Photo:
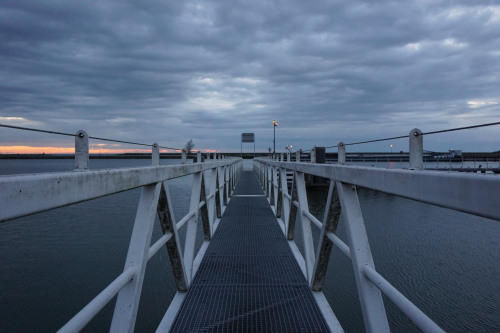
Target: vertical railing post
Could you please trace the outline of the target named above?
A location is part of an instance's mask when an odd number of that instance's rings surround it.
[[[232,197],[233,184],[234,178],[234,167],[231,163],[228,168],[229,175],[228,173],[229,181],[229,192],[228,196],[231,197]]]
[[[236,186],[239,180],[239,178],[241,174],[243,167],[243,160],[240,160],[237,164],[237,171],[235,185],[235,189],[236,187]]]
[[[301,160],[301,150],[298,150],[296,153],[296,162],[300,162]]]
[[[264,194],[265,193],[265,189],[264,182],[262,180],[262,163],[258,162],[254,160],[253,162],[253,166],[255,171],[258,171],[257,174],[259,177],[259,179],[260,187],[261,185],[264,190]]]
[[[287,232],[287,240],[294,240],[294,235],[296,220],[298,215],[297,214],[298,209],[297,208],[293,202],[298,200],[296,187],[297,189],[297,172],[293,172],[293,178],[291,192],[291,198],[289,210],[289,220]]]
[[[224,186],[222,190],[223,190],[223,205],[226,206],[227,206],[228,202],[228,186],[227,169],[227,165],[226,165],[222,168],[223,176],[222,181]]]
[[[75,136],[75,171],[83,171],[88,170],[89,166],[89,140],[88,135],[84,130],[79,130]]]
[[[366,332],[390,332],[382,297],[380,290],[364,275],[363,270],[365,266],[375,269],[361,210],[355,186],[353,185],[338,182],[337,187],[344,218],[346,223],[348,242],[350,249],[351,257],[356,283],[364,320],[365,328]]]
[[[343,165],[347,164],[346,163],[346,151],[344,142],[339,142],[337,146],[338,150],[338,164]]]
[[[281,189],[282,204],[283,210],[282,219],[284,223],[285,227],[285,238],[287,234],[289,226],[290,206],[290,202],[291,202],[287,196],[288,194],[288,187],[286,175],[286,169],[281,168],[283,169],[280,169]]]
[[[263,189],[265,196],[266,194],[266,187],[265,170],[265,164],[261,162],[257,162],[257,164],[259,168],[261,175],[261,185]]]
[[[273,188],[274,200],[270,203],[274,206],[276,215],[278,217],[277,205],[278,201],[279,194],[278,191],[279,188],[278,183],[278,169],[277,167],[273,167]]]
[[[262,185],[264,192],[264,193],[267,197],[267,183],[266,170],[266,166],[264,163],[260,163],[259,161],[259,165],[261,169],[261,173]]]
[[[288,151],[286,157],[286,161],[289,162],[290,162],[290,156],[291,158],[290,154],[291,156],[290,151]]]
[[[282,214],[282,199],[283,201],[282,194],[282,183],[284,180],[286,184],[286,178],[283,179],[281,170],[283,170],[282,168],[278,168],[277,173],[278,184],[277,185],[277,189],[276,194],[277,192],[276,201],[276,216],[277,218],[281,218]]]
[[[181,153],[181,162],[182,164],[186,164],[187,162],[187,151],[183,149]]]
[[[234,191],[235,187],[236,189],[236,184],[238,176],[238,164],[233,164],[233,183],[232,190]]]
[[[231,196],[232,188],[232,165],[228,165],[227,170],[227,181],[228,187],[227,185],[228,191],[228,198],[232,197]]]
[[[222,206],[223,208],[228,205],[226,204],[228,203],[226,187],[227,187],[226,176],[226,166],[222,166],[224,167],[221,167],[221,172],[219,176],[219,180],[221,183],[221,187],[220,191],[222,192]]]
[[[272,205],[274,205],[274,199],[275,195],[274,188],[274,166],[270,166],[270,171],[269,169],[270,175],[270,184],[269,182],[270,190],[270,194],[269,198],[271,206]]]
[[[160,164],[159,146],[157,143],[153,143],[152,148],[152,166],[159,166]]]
[[[201,151],[198,151],[197,154],[197,163],[201,163],[202,161],[202,156]]]
[[[267,164],[264,164],[263,169],[264,175],[264,179],[265,185],[264,183],[266,197],[268,197],[268,199],[270,194],[269,189],[269,175],[268,170],[269,168]]]
[[[238,177],[239,163],[235,163],[234,165],[233,163],[233,192],[236,187],[236,185]]]
[[[232,197],[233,188],[234,178],[234,166],[231,164],[228,169],[229,173],[229,191],[228,196],[231,197]]]
[[[226,195],[228,202],[231,195],[231,181],[230,174],[231,170],[230,165],[228,165],[225,170],[226,170],[226,176],[225,174],[226,184]]]
[[[224,198],[223,189],[223,184],[222,167],[217,167],[217,174],[216,172],[217,178],[217,192],[216,197],[217,195],[216,206],[217,218],[221,218],[222,217],[223,209]]]
[[[267,165],[266,171],[267,175],[267,194],[266,192],[268,199],[269,197],[270,202],[272,202],[271,198],[272,196],[272,185],[271,183],[272,179],[271,172],[272,168],[271,165]]]
[[[133,279],[122,288],[118,295],[110,330],[112,332],[133,332],[135,324],[145,272],[152,233],[161,186],[161,182],[152,185],[148,185],[143,187],[136,215],[124,270],[134,267],[136,270],[136,274]]]
[[[305,184],[304,173],[300,172],[296,172],[296,188],[299,206],[298,210],[297,215],[300,220],[300,224],[302,225],[303,245],[305,254],[304,258],[306,266],[306,279],[309,285],[311,283],[315,261],[315,255],[313,237],[312,239],[311,223],[304,215],[304,211],[309,212],[308,204],[306,188]]]
[[[194,216],[190,218],[187,224],[186,237],[184,251],[184,257],[186,273],[188,280],[190,285],[193,278],[193,265],[195,253],[195,247],[197,228],[198,223],[200,218],[200,214],[199,205],[202,192],[203,175],[201,171],[197,173],[193,174],[191,199],[190,200],[190,205],[189,212],[195,211]]]
[[[415,170],[423,169],[423,137],[422,133],[419,129],[415,128],[416,129],[411,130],[409,134],[409,145],[410,159],[409,157],[410,163],[410,169],[417,169]]]

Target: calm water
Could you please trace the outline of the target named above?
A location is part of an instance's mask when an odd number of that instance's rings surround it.
[[[442,327],[449,332],[500,332],[500,233],[499,222],[471,216],[360,188],[359,196],[377,270]],[[138,202],[140,189],[122,193],[0,224],[0,332],[49,332],[57,330],[113,280],[122,271]],[[324,292],[347,332],[363,332],[363,323],[351,263],[335,248],[330,261]],[[154,331],[176,292],[166,251],[160,251],[148,264],[138,317],[136,331]],[[73,160],[0,160],[0,174],[66,171],[73,169]],[[190,194],[190,176],[168,182],[174,198],[175,213],[178,221],[188,210]],[[385,298],[392,330],[399,332],[419,331]],[[112,168],[149,165],[150,160],[91,160],[92,169]],[[86,328],[86,332],[105,331],[109,329],[114,303],[105,308]],[[310,210],[319,218],[323,213],[326,190],[309,191]],[[344,225],[341,220],[338,233],[342,239],[346,240]],[[153,234],[154,241],[162,235],[157,222]],[[176,160],[162,160],[161,164],[178,164]],[[301,235],[297,231],[297,243],[301,248]],[[203,240],[200,232],[199,244]]]

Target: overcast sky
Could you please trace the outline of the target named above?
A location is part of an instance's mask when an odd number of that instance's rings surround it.
[[[181,147],[191,138],[199,149],[239,150],[241,132],[255,132],[257,151],[272,147],[273,119],[277,121],[276,150],[284,150],[286,145],[304,149],[314,146],[335,145],[338,141],[351,142],[408,134],[415,127],[428,131],[500,121],[500,8],[497,1],[273,1],[269,0],[235,1],[135,1],[1,0],[0,5],[0,123],[74,133],[81,128],[95,136]],[[500,126],[486,128],[424,137],[424,148],[430,150],[462,149],[468,151],[500,151]],[[73,147],[73,139],[38,133],[33,134],[0,128],[0,145]],[[407,139],[347,148],[359,151],[389,151],[391,142],[396,150],[408,150]],[[254,150],[252,144],[244,144],[244,151]]]

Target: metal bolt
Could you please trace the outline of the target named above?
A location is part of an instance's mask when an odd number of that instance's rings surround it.
[[[414,136],[418,136],[419,134],[419,133],[415,131],[414,134]]]
[[[157,147],[158,146],[155,142],[155,144],[153,144],[153,147]]]
[[[84,133],[80,133],[77,135],[81,138],[84,138],[85,134],[84,136]]]

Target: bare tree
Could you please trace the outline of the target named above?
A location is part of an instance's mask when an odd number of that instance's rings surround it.
[[[192,139],[190,139],[186,144],[184,149],[186,150],[188,154],[191,153],[192,149],[194,148],[195,144],[194,144]]]

